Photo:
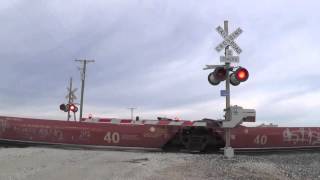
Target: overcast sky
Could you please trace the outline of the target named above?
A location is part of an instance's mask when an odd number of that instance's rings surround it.
[[[244,50],[240,55],[240,64],[249,70],[250,76],[247,81],[231,89],[231,104],[256,109],[258,123],[271,123],[288,126],[320,126],[320,46],[319,42],[320,22],[319,1],[296,1],[292,0],[282,1],[209,1],[130,0],[124,1],[114,0],[89,1],[72,0],[64,1],[52,0],[48,1],[2,0],[0,4],[0,113],[4,115],[59,119],[65,118],[66,114],[59,110],[59,105],[66,102],[67,87],[70,76],[74,78],[74,85],[80,89],[80,74],[75,59],[94,59],[95,63],[88,64],[86,81],[84,115],[93,114],[93,116],[127,118],[131,116],[128,107],[136,107],[135,114],[145,118],[154,118],[164,116],[171,118],[178,117],[183,119],[222,118],[225,99],[220,96],[220,90],[224,89],[224,84],[212,87],[206,79],[210,71],[201,70],[207,64],[220,64],[219,58],[222,54],[213,49],[223,40],[214,28],[223,25],[223,20],[229,20],[229,31],[233,31],[240,26],[244,31],[235,41]],[[79,89],[76,96],[80,97]]]

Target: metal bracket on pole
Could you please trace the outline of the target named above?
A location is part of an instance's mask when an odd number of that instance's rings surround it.
[[[226,65],[206,65],[205,69],[204,67],[203,70],[214,69],[218,67],[223,67]]]
[[[243,122],[255,122],[256,112],[254,109],[243,109],[242,107],[235,105],[236,106],[231,106],[226,112],[226,119],[230,119],[227,121],[222,121],[222,127],[225,128],[233,128],[242,123]]]

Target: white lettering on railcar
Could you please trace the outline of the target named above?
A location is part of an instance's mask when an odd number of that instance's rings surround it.
[[[86,140],[90,138],[91,136],[91,132],[88,130],[81,130],[80,132],[79,139],[82,140]]]
[[[155,130],[155,127],[151,126],[153,127],[150,127],[149,131],[151,132],[155,132],[156,128]]]
[[[0,134],[4,133],[8,127],[7,121],[5,120],[0,120]]]
[[[300,143],[310,145],[320,145],[320,132],[319,128],[318,131],[314,129],[310,128],[302,128],[294,129],[286,128],[283,132],[283,141],[285,142],[289,142],[295,144]]]
[[[40,137],[47,137],[49,133],[49,129],[45,128],[43,128],[39,129],[39,133],[38,131]]]
[[[257,135],[255,139],[254,138],[254,143],[260,145],[265,145],[267,143],[268,137],[265,135]]]
[[[59,140],[63,140],[64,138],[63,139],[63,134],[62,130],[56,129],[53,131],[53,136]]]
[[[105,136],[104,137],[104,141],[108,142],[109,143],[118,144],[120,141],[120,134],[117,132],[107,132]]]

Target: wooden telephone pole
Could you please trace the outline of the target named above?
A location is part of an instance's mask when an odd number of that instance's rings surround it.
[[[93,60],[78,60],[78,59],[74,61],[79,62],[83,65],[82,66],[80,69],[81,77],[81,93],[80,108],[80,115],[79,119],[81,122],[83,111],[83,103],[84,89],[85,83],[86,71],[86,67],[87,63],[94,62],[96,61]]]

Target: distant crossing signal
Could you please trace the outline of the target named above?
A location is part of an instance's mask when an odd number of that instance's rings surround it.
[[[69,107],[69,111],[75,112],[74,113],[78,111],[78,107],[73,104],[70,104]]]
[[[65,112],[71,111],[75,113],[76,112],[78,111],[78,107],[76,105],[72,104],[61,104],[60,106],[60,110],[64,111]]]

